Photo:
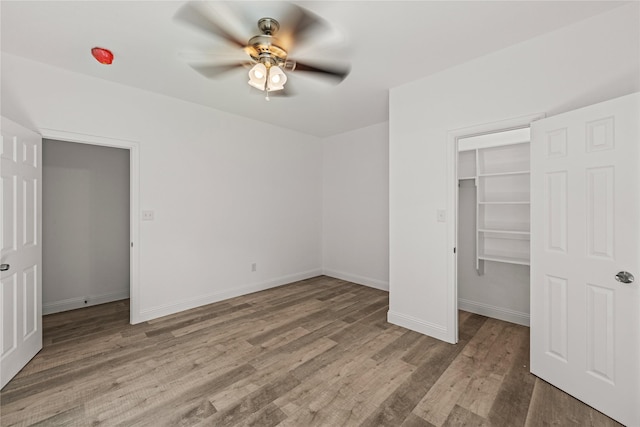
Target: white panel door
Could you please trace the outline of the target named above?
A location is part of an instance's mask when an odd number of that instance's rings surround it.
[[[0,388],[6,385],[42,347],[42,306],[41,261],[42,257],[41,234],[41,212],[42,144],[40,135],[28,130],[2,116],[1,129],[0,155],[2,204],[0,210],[2,217],[0,231],[0,260],[3,267],[0,276],[0,305],[2,309],[1,322]]]
[[[627,426],[640,426],[640,110],[640,94],[636,93],[535,122],[532,126],[531,263],[531,372]],[[625,271],[637,276],[634,283],[624,283],[616,279],[617,273]]]

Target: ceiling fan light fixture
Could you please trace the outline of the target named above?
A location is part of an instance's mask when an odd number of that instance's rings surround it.
[[[253,36],[246,42],[234,36],[235,31],[231,31],[224,21],[216,19],[202,8],[199,1],[189,0],[179,9],[175,16],[176,19],[199,30],[208,32],[242,49],[251,62],[241,61],[231,63],[191,65],[198,72],[208,78],[212,78],[231,70],[249,66],[248,81],[249,85],[266,93],[266,99],[269,100],[269,92],[283,90],[288,79],[288,72],[308,72],[333,78],[340,82],[349,74],[350,67],[342,65],[329,68],[297,62],[288,58],[288,51],[293,45],[311,38],[313,34],[319,30],[329,29],[322,19],[302,7],[290,4],[287,11],[281,11],[286,17],[286,30],[282,37],[278,36],[280,25],[278,21],[267,16],[258,20],[259,34]]]
[[[268,92],[282,90],[287,80],[287,76],[279,66],[273,65],[268,67],[263,63],[258,63],[253,66],[249,72],[249,85],[263,91],[267,91]]]

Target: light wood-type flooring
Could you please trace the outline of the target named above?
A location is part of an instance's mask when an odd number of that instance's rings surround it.
[[[469,313],[460,312],[460,343],[451,345],[387,323],[388,293],[323,276],[220,302],[133,326],[128,324],[129,314],[126,300],[44,317],[44,348],[1,392],[1,425],[88,426],[96,425],[143,426],[296,426],[614,426],[614,421],[528,373],[529,343],[528,328]]]

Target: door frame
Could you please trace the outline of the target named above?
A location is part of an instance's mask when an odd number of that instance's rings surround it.
[[[532,122],[546,117],[546,113],[536,113],[488,123],[455,129],[447,132],[447,163],[448,167],[447,180],[447,211],[451,213],[451,219],[447,224],[447,289],[447,316],[446,331],[447,341],[454,344],[458,342],[458,292],[457,269],[458,225],[458,187],[457,164],[458,138],[469,137],[530,126]]]
[[[129,150],[130,176],[130,295],[130,324],[135,324],[140,322],[139,254],[139,213],[139,143],[135,141],[56,130],[44,128],[40,128],[39,131],[43,139],[49,139],[61,141],[92,145],[119,148]]]

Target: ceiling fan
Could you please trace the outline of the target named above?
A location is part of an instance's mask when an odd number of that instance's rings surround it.
[[[207,8],[207,3],[190,1],[177,11],[175,20],[204,31],[219,38],[242,50],[247,56],[246,60],[208,64],[191,64],[192,68],[209,78],[215,78],[229,71],[249,67],[249,85],[266,93],[266,101],[272,91],[286,94],[285,87],[288,78],[286,73],[308,72],[317,75],[327,77],[338,83],[345,79],[349,73],[350,66],[342,64],[329,67],[309,64],[291,59],[288,54],[294,46],[298,47],[305,42],[312,40],[315,32],[326,25],[323,20],[307,10],[294,4],[287,4],[280,21],[270,17],[262,17],[257,23],[259,34],[252,36],[246,42],[236,36],[224,25],[220,22],[220,17]]]

